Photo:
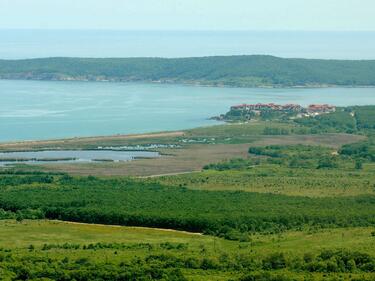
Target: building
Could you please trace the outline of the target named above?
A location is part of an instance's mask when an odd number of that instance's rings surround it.
[[[307,111],[308,113],[313,114],[329,113],[337,111],[336,110],[336,108],[337,107],[326,104],[318,105],[320,104],[313,104],[308,106]]]
[[[292,104],[280,105],[272,103],[266,104],[259,103],[257,104],[242,104],[234,106],[231,107],[231,110],[255,111],[269,110],[282,111],[293,111],[298,112],[302,111],[303,107],[297,104]]]

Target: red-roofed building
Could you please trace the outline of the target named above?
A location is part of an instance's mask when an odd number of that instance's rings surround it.
[[[307,111],[309,113],[326,113],[335,112],[336,110],[336,108],[337,107],[326,104],[313,104],[308,106]]]

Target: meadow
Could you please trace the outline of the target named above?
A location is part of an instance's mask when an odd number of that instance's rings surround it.
[[[3,280],[79,280],[293,280],[373,280],[374,257],[372,257],[375,241],[372,228],[343,228],[324,230],[289,232],[278,234],[253,234],[249,242],[236,242],[210,236],[174,231],[143,228],[123,227],[69,223],[59,221],[27,220],[20,222],[4,219],[1,223],[0,242],[2,246],[0,253],[0,272]]]

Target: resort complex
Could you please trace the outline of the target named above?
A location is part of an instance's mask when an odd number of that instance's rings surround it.
[[[231,107],[229,112],[228,112],[212,119],[226,121],[242,121],[256,119],[285,118],[294,119],[294,118],[311,117],[323,114],[335,112],[337,107],[331,105],[325,104],[312,104],[306,107],[296,104],[289,104],[281,105],[273,103],[264,104],[262,103],[258,103],[256,104],[244,104],[236,105]]]

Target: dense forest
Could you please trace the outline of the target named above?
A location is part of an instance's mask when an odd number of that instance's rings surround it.
[[[65,80],[114,81],[139,81],[173,83],[184,83],[221,86],[220,85],[239,87],[255,87],[270,86],[281,87],[304,86],[375,86],[375,61],[316,60],[310,59],[288,59],[269,56],[252,56],[203,57],[197,58],[178,58],[174,59],[152,58],[96,59],[92,58],[54,58],[19,60],[0,60],[0,78],[5,79]]]
[[[153,183],[145,183],[127,179],[101,179],[93,177],[83,178],[72,178],[68,176],[32,175],[14,177],[10,175],[1,177],[0,202],[1,213],[8,219],[12,212],[15,218],[19,219],[28,218],[43,218],[82,222],[121,225],[157,227],[208,233],[233,240],[246,240],[249,233],[275,233],[291,229],[302,229],[306,227],[320,228],[328,227],[375,226],[375,219],[373,215],[375,211],[375,196],[364,196],[333,198],[309,198],[267,194],[262,194],[233,191],[196,191],[181,187],[168,187]]]

